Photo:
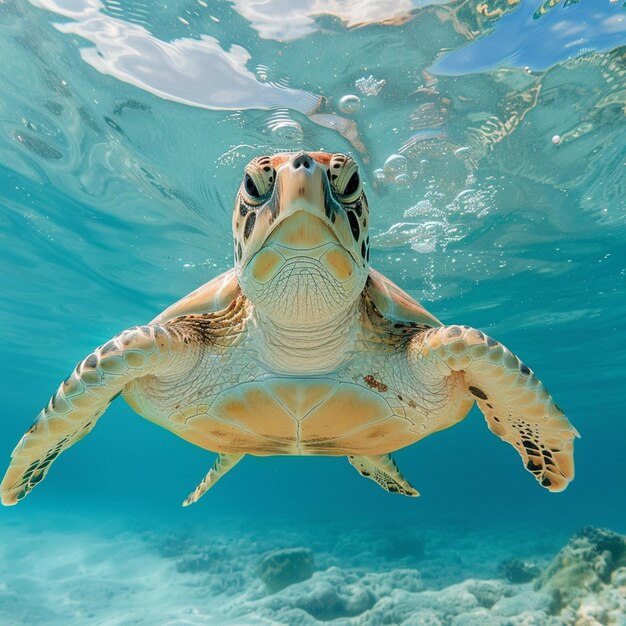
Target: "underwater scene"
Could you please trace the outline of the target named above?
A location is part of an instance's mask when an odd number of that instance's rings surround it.
[[[2,380],[0,554],[0,625],[577,626],[626,626],[626,4],[621,0],[67,0],[0,0],[0,370]],[[167,312],[170,306],[221,274],[219,280]]]

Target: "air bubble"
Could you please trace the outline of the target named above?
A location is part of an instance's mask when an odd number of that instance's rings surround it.
[[[256,69],[256,76],[258,80],[262,82],[266,82],[268,79],[269,70],[268,66],[262,65],[258,65]]]
[[[298,143],[302,141],[304,134],[301,126],[296,122],[282,122],[272,128],[272,136],[288,142]]]
[[[303,129],[299,123],[291,119],[288,110],[280,109],[275,111],[268,121],[268,126],[271,132],[273,138],[286,142],[297,143],[303,142],[304,134]]]
[[[353,94],[349,94],[342,97],[339,102],[339,108],[343,113],[350,114],[354,113],[361,108],[361,101],[359,97]]]
[[[430,215],[434,214],[437,210],[432,206],[431,202],[427,199],[418,202],[415,206],[411,207],[404,212],[404,218],[410,218],[421,217]]]
[[[384,182],[386,178],[385,173],[383,169],[379,168],[379,169],[374,170],[373,174],[376,181],[380,182]]]
[[[383,168],[385,176],[392,177],[395,175],[402,174],[406,173],[408,166],[406,158],[401,155],[397,154],[393,154],[388,157],[384,164]]]
[[[355,85],[364,95],[369,96],[377,96],[382,88],[386,85],[386,81],[385,79],[377,80],[371,74],[370,76],[361,78],[356,81]]]
[[[561,137],[558,135],[554,135],[552,138],[552,143],[556,145],[560,144],[561,142]]]
[[[401,188],[406,188],[410,186],[411,182],[411,181],[410,177],[406,174],[402,173],[403,174],[399,174],[395,177],[394,181],[397,186]]]

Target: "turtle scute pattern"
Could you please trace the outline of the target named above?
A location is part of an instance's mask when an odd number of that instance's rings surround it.
[[[426,331],[415,346],[417,360],[430,357],[443,373],[450,370],[463,372],[468,389],[484,414],[491,431],[515,447],[522,458],[526,469],[532,473],[540,484],[551,491],[562,491],[574,477],[573,454],[573,439],[579,435],[553,400],[547,390],[530,369],[503,345],[478,330],[465,326],[446,326]]]

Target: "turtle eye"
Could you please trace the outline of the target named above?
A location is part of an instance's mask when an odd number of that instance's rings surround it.
[[[356,201],[361,194],[362,190],[362,186],[356,162],[351,158],[343,154],[334,154],[330,161],[327,173],[331,186],[339,197],[338,199],[343,203],[348,204]]]
[[[248,195],[255,198],[259,198],[261,195],[256,185],[250,175],[246,173],[244,179],[244,187]]]
[[[270,194],[273,188],[275,179],[275,171],[271,165],[269,157],[258,157],[249,163],[246,167],[241,189],[244,200],[247,204],[254,205],[259,205],[266,201]]]
[[[344,195],[353,195],[360,187],[360,178],[358,172],[354,172],[350,178],[344,190]]]

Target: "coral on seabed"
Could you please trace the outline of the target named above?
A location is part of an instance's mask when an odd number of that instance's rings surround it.
[[[259,566],[259,577],[265,584],[270,593],[278,592],[288,586],[305,580],[311,577],[314,571],[314,559],[312,550],[304,548],[290,548],[271,552],[265,555]]]
[[[231,605],[231,614],[238,616],[248,615],[291,626],[316,626],[332,620],[334,626],[626,626],[626,538],[614,532],[587,527],[576,534],[554,559],[534,585],[520,582],[538,574],[536,567],[522,561],[509,561],[504,570],[506,580],[489,580],[471,579],[439,589],[425,589],[419,573],[416,569],[381,571],[351,570],[333,566],[317,572],[309,579],[292,585],[272,595],[262,595],[258,591],[248,594],[247,600]]]
[[[386,572],[358,572],[331,567],[324,571],[315,573],[311,579],[291,586],[278,593],[232,606],[232,613],[239,616],[250,615],[288,626],[316,626],[332,620],[333,626],[564,626],[564,622],[551,617],[547,614],[551,601],[550,596],[524,587],[521,591],[504,582],[470,579],[440,590],[425,590],[417,570],[393,570]]]
[[[499,566],[498,571],[505,579],[512,583],[521,584],[529,582],[538,576],[540,570],[536,565],[526,562],[520,559],[513,558],[503,561]]]
[[[610,530],[586,527],[576,533],[558,555],[537,582],[537,588],[552,595],[555,603],[555,611],[569,623],[579,626],[623,626],[626,622],[626,548],[626,537]]]

